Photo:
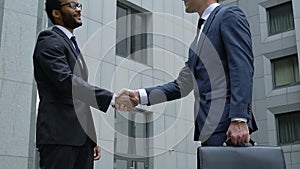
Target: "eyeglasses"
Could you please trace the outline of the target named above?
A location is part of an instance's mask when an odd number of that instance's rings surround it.
[[[62,4],[61,3],[60,7],[64,6],[69,5],[69,7],[71,7],[73,9],[80,8],[78,9],[82,10],[82,4],[81,3],[69,2],[68,3]]]

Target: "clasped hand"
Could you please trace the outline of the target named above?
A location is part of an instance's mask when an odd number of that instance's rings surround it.
[[[140,102],[140,98],[138,90],[134,90],[126,89],[124,88],[117,93],[115,97],[115,105],[114,105],[116,109],[121,111],[128,112],[132,111]]]

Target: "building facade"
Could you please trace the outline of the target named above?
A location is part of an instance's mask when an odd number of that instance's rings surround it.
[[[162,0],[81,0],[83,7],[82,14],[83,26],[75,31],[80,47],[88,65],[89,71],[89,82],[115,92],[125,87],[135,89],[161,84],[174,80],[187,59],[188,48],[196,33],[196,24],[199,17],[195,14],[185,14],[183,1]],[[288,169],[300,169],[300,90],[299,67],[300,57],[298,53],[300,49],[300,11],[295,10],[300,7],[300,0],[220,0],[222,5],[239,5],[245,13],[251,26],[255,64],[255,71],[253,97],[253,110],[259,126],[259,131],[253,135],[253,139],[261,145],[282,146],[283,148]],[[35,147],[35,136],[36,108],[38,97],[33,76],[32,54],[38,33],[43,30],[52,27],[44,11],[44,0],[36,0],[18,1],[14,0],[0,0],[0,136],[0,166],[4,169],[38,169],[38,153]],[[140,105],[133,113],[124,113],[116,111],[110,107],[107,113],[92,109],[98,138],[98,143],[102,148],[102,157],[100,161],[95,162],[95,168],[134,169],[150,168],[155,169],[192,169],[196,168],[196,147],[200,144],[193,141],[194,120],[193,105],[193,94],[183,99],[149,107]]]

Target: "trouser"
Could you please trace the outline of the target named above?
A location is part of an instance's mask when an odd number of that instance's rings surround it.
[[[54,145],[41,145],[39,149],[40,155],[40,168],[43,169],[93,169],[94,162],[93,157],[93,148],[91,142],[91,141],[88,137],[87,140],[82,146]]]

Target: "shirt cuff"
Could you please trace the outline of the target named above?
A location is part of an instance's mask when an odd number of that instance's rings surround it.
[[[138,90],[140,97],[140,104],[143,105],[147,105],[148,103],[148,97],[147,93],[145,89],[138,89]]]
[[[247,120],[248,119],[242,118],[232,118],[231,121],[234,121],[245,122],[246,124]]]
[[[115,105],[115,98],[116,94],[113,94],[113,96],[111,100],[110,105],[113,106]]]

